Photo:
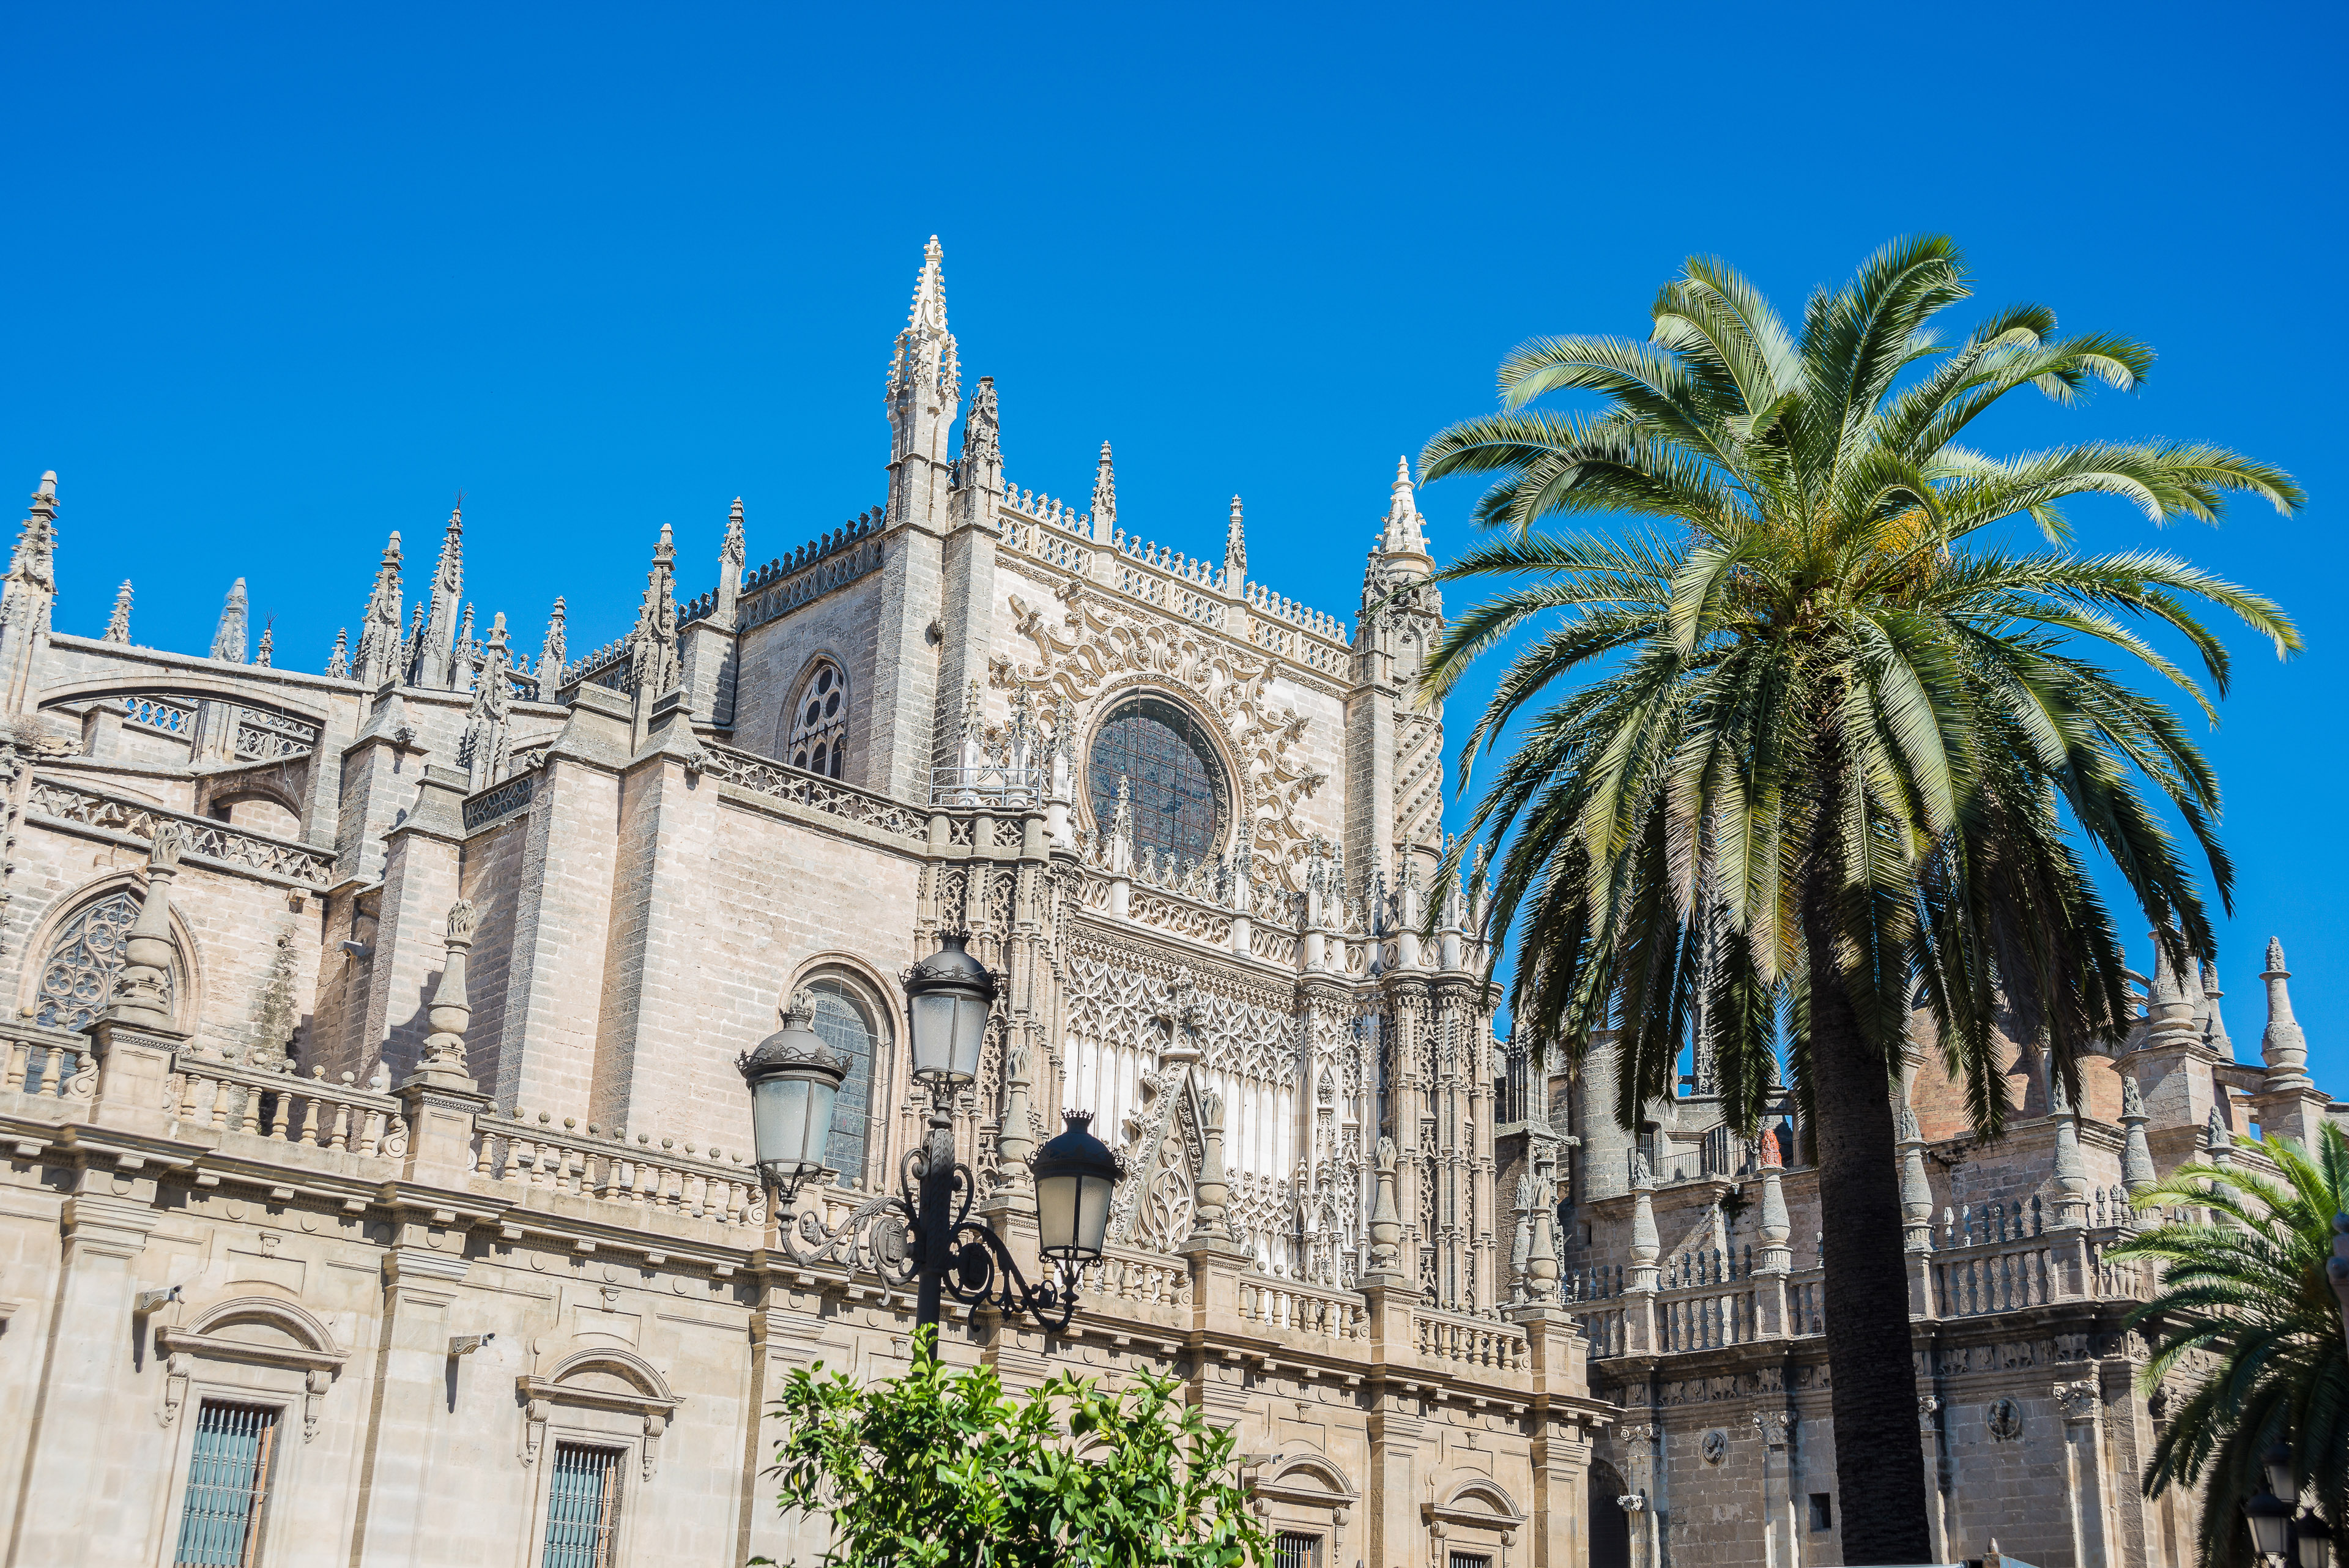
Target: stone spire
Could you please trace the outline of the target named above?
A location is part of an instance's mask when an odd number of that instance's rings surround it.
[[[1100,450],[1092,493],[1091,506],[1094,537],[1098,542],[1108,543],[1113,540],[1116,528],[1117,503],[1112,444],[1105,439]]]
[[[2201,1029],[2203,1044],[2220,1060],[2231,1063],[2235,1060],[2232,1045],[2223,1017],[2221,1007],[2223,993],[2217,982],[2217,971],[2215,966],[2203,966],[2200,972],[2200,982],[2203,1002]]]
[[[402,580],[401,536],[396,529],[389,536],[363,618],[357,660],[356,680],[371,690],[398,678],[400,666]]]
[[[471,691],[473,664],[479,654],[474,628],[474,606],[468,600],[463,608],[460,631],[452,650],[450,686],[451,690]]]
[[[23,715],[32,710],[39,683],[39,670],[48,646],[56,589],[55,565],[56,472],[43,472],[18,535],[0,599],[0,670],[5,670],[7,713]]]
[[[2136,1077],[2123,1072],[2120,1121],[2126,1130],[2122,1163],[2122,1184],[2131,1193],[2157,1179],[2145,1127],[2148,1118]]]
[[[2148,989],[2148,1045],[2191,1045],[2200,1044],[2200,1030],[2196,1019],[2196,999],[2187,996],[2179,975],[2169,959],[2161,931],[2151,931],[2154,948],[2154,971]]]
[[[119,589],[103,640],[123,644],[129,643],[129,616],[133,601],[132,581],[126,578]]]
[[[926,247],[905,327],[897,336],[887,379],[886,404],[893,430],[890,523],[912,521],[933,532],[944,532],[950,477],[947,436],[959,406],[959,374],[955,340],[948,329],[938,240],[933,235]]]
[[[1900,1189],[1904,1219],[1905,1249],[1910,1251],[1926,1251],[1931,1250],[1931,1197],[1923,1158],[1925,1144],[1918,1116],[1910,1106],[1903,1103],[1897,1114],[1897,1137],[1901,1160]]]
[[[644,723],[657,700],[678,685],[679,672],[674,567],[675,554],[672,528],[664,523],[652,558],[637,620],[630,635],[630,658],[639,716],[637,742],[642,742]]]
[[[1399,457],[1397,472],[1391,491],[1391,501],[1380,545],[1386,555],[1427,557],[1428,554],[1423,519],[1416,507],[1408,457]],[[1432,559],[1426,565],[1432,569]]]
[[[1247,561],[1242,498],[1236,493],[1231,499],[1228,516],[1225,557],[1226,592],[1235,594],[1239,591],[1246,576]]]
[[[148,878],[140,910],[124,941],[124,964],[116,978],[107,1020],[140,1028],[161,1030],[171,1028],[173,946],[170,915],[170,891],[184,846],[183,829],[176,820],[158,820],[148,859]]]
[[[274,654],[274,617],[264,627],[253,662],[256,668],[272,668]]]
[[[409,648],[408,683],[422,688],[448,689],[451,686],[462,585],[462,520],[461,506],[452,509],[444,535],[423,621]]]
[[[1002,462],[998,397],[993,377],[980,377],[965,419],[963,442],[957,475],[958,487],[969,492],[988,491],[999,494],[1002,490]]]
[[[512,698],[507,677],[509,663],[508,634],[502,612],[494,615],[458,760],[467,772],[469,791],[480,791],[507,775],[510,763],[509,715]]]
[[[562,679],[566,652],[565,600],[558,595],[551,611],[535,671],[539,701],[554,701]]]
[[[2054,1126],[2054,1173],[2058,1188],[2058,1225],[2066,1229],[2081,1229],[2086,1224],[2087,1208],[2085,1174],[2079,1144],[2077,1118],[2061,1076],[2050,1065],[2048,1075],[2050,1106]]]
[[[2306,1071],[2307,1048],[2303,1033],[2294,1016],[2287,983],[2290,977],[2279,939],[2271,939],[2266,951],[2267,967],[2261,976],[2267,986],[2269,1016],[2262,1038],[2262,1055],[2266,1064],[2265,1090],[2271,1091],[2301,1086],[2312,1082]]]
[[[1635,1150],[1631,1152],[1630,1183],[1634,1199],[1630,1243],[1630,1290],[1651,1293],[1658,1288],[1661,1243],[1652,1202],[1654,1181],[1651,1168],[1644,1154]]]
[[[713,618],[721,627],[731,627],[735,619],[746,553],[746,539],[742,499],[739,496],[732,502],[721,547],[719,577],[713,606]]]
[[[226,597],[212,644],[210,657],[217,660],[241,664],[247,660],[247,628],[249,609],[245,578],[239,577],[233,583]]]
[[[424,1042],[418,1069],[419,1075],[462,1079],[471,1084],[464,1037],[471,1013],[467,985],[467,958],[478,927],[475,905],[461,898],[450,909],[447,920],[446,960],[426,1017],[430,1030]]]
[[[338,628],[336,636],[325,673],[331,679],[347,679],[350,672],[347,628]]]

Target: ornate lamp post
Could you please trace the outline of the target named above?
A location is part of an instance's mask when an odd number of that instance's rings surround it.
[[[965,936],[946,935],[941,950],[905,971],[913,1075],[934,1097],[925,1143],[905,1156],[899,1171],[899,1192],[867,1200],[836,1228],[827,1230],[814,1214],[792,1217],[788,1210],[801,1182],[820,1169],[837,1088],[846,1069],[808,1029],[799,997],[782,1030],[740,1063],[752,1091],[756,1158],[763,1177],[777,1192],[778,1234],[785,1251],[798,1262],[840,1262],[871,1267],[896,1284],[916,1284],[917,1324],[938,1324],[944,1297],[1030,1317],[1052,1331],[1066,1327],[1075,1308],[1074,1272],[1102,1253],[1111,1192],[1122,1174],[1116,1156],[1089,1132],[1090,1113],[1069,1112],[1066,1129],[1039,1150],[1030,1164],[1036,1180],[1040,1251],[1056,1265],[1053,1279],[1031,1286],[994,1230],[968,1217],[978,1187],[970,1168],[956,1159],[948,1099],[975,1077],[997,989],[994,977],[965,950]]]
[[[2330,1568],[2332,1530],[2313,1509],[2293,1519],[2291,1502],[2285,1500],[2297,1494],[2289,1443],[2278,1442],[2262,1456],[2268,1486],[2245,1502],[2243,1508],[2257,1555],[2279,1568]]]

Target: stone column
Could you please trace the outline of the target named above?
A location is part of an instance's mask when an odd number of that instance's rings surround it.
[[[1755,1266],[1757,1333],[1764,1338],[1786,1337],[1791,1332],[1788,1322],[1787,1279],[1791,1272],[1790,1220],[1783,1192],[1782,1158],[1777,1130],[1766,1127],[1760,1141],[1762,1193],[1759,1226],[1763,1245]]]
[[[95,1158],[71,1171],[60,1217],[61,1250],[44,1342],[9,1346],[16,1376],[37,1378],[24,1440],[26,1453],[8,1562],[28,1565],[148,1560],[155,1549],[150,1540],[123,1540],[118,1532],[147,1524],[146,1514],[124,1501],[142,1489],[139,1469],[162,1461],[155,1428],[124,1433],[110,1428],[99,1413],[122,1407],[133,1333],[140,1336],[148,1364],[146,1390],[159,1420],[192,1419],[182,1408],[165,1406],[148,1321],[133,1314],[140,1260],[157,1224],[155,1165],[116,1167]]]
[[[1951,1562],[1949,1523],[1946,1515],[1950,1480],[1942,1459],[1940,1438],[1940,1416],[1943,1402],[1931,1394],[1920,1394],[1918,1401],[1920,1439],[1927,1487],[1927,1509],[1933,1563]]]
[[[628,761],[629,705],[622,695],[600,686],[583,685],[575,695],[568,720],[534,777],[512,910],[492,914],[512,921],[507,981],[497,1038],[475,1043],[483,1048],[488,1093],[507,1109],[584,1112],[587,1105],[613,895],[620,772]]]
[[[447,912],[444,965],[426,1015],[429,1027],[416,1070],[398,1088],[409,1133],[405,1172],[408,1181],[457,1188],[464,1184],[473,1169],[475,1117],[491,1105],[468,1070],[465,1034],[471,1011],[467,987],[467,955],[474,939],[478,918],[471,901],[460,899]]]
[[[1909,1312],[1912,1318],[1930,1318],[1936,1314],[1930,1273],[1932,1208],[1931,1196],[1923,1161],[1924,1140],[1914,1110],[1904,1105],[1898,1114],[1898,1132],[1901,1160],[1900,1187],[1904,1222],[1904,1240],[1909,1283]]]
[[[430,1464],[444,1413],[444,1378],[456,1285],[468,1272],[462,1229],[437,1227],[412,1211],[396,1222],[398,1241],[384,1260],[384,1301],[372,1370],[373,1397],[363,1438],[350,1561],[355,1568],[402,1568],[434,1560],[445,1552],[446,1526],[436,1511]],[[533,1463],[552,1464],[554,1456],[542,1452]]]
[[[710,888],[705,868],[716,841],[717,789],[701,779],[702,752],[684,709],[665,701],[657,706],[644,746],[621,778],[617,846],[612,864],[611,902],[588,1115],[609,1131],[638,1126],[653,1107],[687,1102],[693,1094],[692,1059],[707,1046],[696,1029],[693,992],[702,984]]]
[[[1750,1416],[1760,1443],[1762,1457],[1763,1542],[1764,1568],[1800,1568],[1802,1559],[1793,1487],[1792,1458],[1793,1414],[1782,1408],[1755,1409]]]
[[[1660,1282],[1660,1241],[1652,1207],[1653,1180],[1645,1156],[1634,1153],[1632,1172],[1633,1207],[1630,1249],[1630,1262],[1625,1293],[1625,1351],[1637,1356],[1657,1353],[1654,1300]]]
[[[2102,1436],[2102,1397],[2097,1381],[2087,1379],[2056,1385],[2054,1393],[2064,1423],[2067,1508],[2073,1540],[2073,1560],[2077,1568],[2107,1568],[2112,1560]]]
[[[171,982],[173,949],[169,896],[184,846],[184,831],[177,821],[159,820],[150,849],[146,887],[139,912],[124,940],[125,961],[115,981],[112,1004],[91,1030],[98,1072],[90,1119],[101,1126],[163,1137],[173,1116],[166,1088],[173,1054],[191,1036],[174,1030]]]
[[[374,1060],[385,1082],[398,1082],[417,1065],[426,1032],[426,987],[441,955],[440,929],[460,892],[459,867],[463,832],[461,805],[467,776],[455,770],[429,764],[423,771],[410,812],[388,835],[378,920],[367,974],[361,1060]]]

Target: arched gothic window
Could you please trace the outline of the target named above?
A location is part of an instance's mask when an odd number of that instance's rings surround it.
[[[816,1000],[812,1027],[830,1048],[848,1060],[849,1067],[837,1096],[825,1163],[841,1173],[843,1179],[864,1177],[874,1096],[876,1058],[885,1036],[876,1024],[874,1004],[861,988],[833,975],[823,975],[803,983]]]
[[[803,680],[792,711],[790,737],[785,753],[792,765],[832,778],[841,777],[844,767],[847,706],[845,678],[838,666],[829,659],[818,659]]]
[[[126,935],[139,914],[141,901],[127,888],[107,895],[77,912],[58,932],[43,970],[33,1017],[37,1023],[65,1031],[83,1031],[109,1003],[114,982],[124,963]]]

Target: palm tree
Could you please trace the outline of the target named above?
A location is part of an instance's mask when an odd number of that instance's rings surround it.
[[[1702,1018],[1733,1124],[1750,1132],[1765,1103],[1783,1023],[1796,1093],[1816,1134],[1829,1299],[1826,1331],[1847,1562],[1924,1562],[1929,1547],[1918,1444],[1891,1100],[1909,1007],[1927,1007],[1981,1129],[1996,1133],[2006,1110],[1992,1024],[2033,1043],[2076,1096],[2075,1054],[2130,1018],[2124,951],[2080,851],[2083,840],[2107,854],[2178,961],[2212,953],[2210,921],[2159,803],[2184,819],[2226,898],[2231,872],[2214,834],[2218,782],[2173,712],[2091,660],[2101,647],[2185,691],[2209,717],[2230,676],[2227,650],[2196,614],[2219,606],[2288,652],[2300,638],[2277,606],[2161,553],[2073,554],[2062,503],[2083,493],[2125,496],[2155,522],[2219,516],[2226,492],[2251,490],[2289,514],[2303,499],[2288,474],[2224,450],[2175,441],[2096,443],[1996,459],[1960,444],[1977,417],[2022,387],[2065,402],[2093,380],[2132,389],[2152,360],[2144,346],[2111,336],[2059,337],[2044,307],[1999,309],[1951,349],[1929,336],[1931,318],[1970,295],[1961,254],[1945,237],[1891,244],[1842,287],[1814,296],[1796,332],[1724,264],[1698,258],[1660,293],[1649,339],[1539,338],[1512,352],[1500,369],[1503,411],[1454,425],[1426,445],[1423,475],[1495,474],[1475,514],[1492,534],[1440,576],[1516,582],[1452,626],[1423,677],[1431,696],[1452,690],[1479,656],[1540,619],[1468,738],[1461,769],[1523,728],[1470,820],[1497,856],[1493,929],[1517,933],[1512,1009],[1579,1051],[1592,1028],[1619,1029],[1624,1125],[1669,1089],[1695,1019]],[[2191,643],[2211,694],[2128,622],[2167,625]],[[1621,520],[1613,535],[1547,531],[1548,519],[1596,513]],[[1592,412],[1529,410],[1558,390],[1596,395]],[[2045,537],[2025,548],[1987,530],[2022,519]]]
[[[2240,1147],[2266,1157],[2273,1174],[2242,1164],[2189,1164],[2131,1195],[2139,1210],[2209,1210],[2209,1223],[2175,1220],[2107,1253],[2107,1258],[2149,1260],[2163,1265],[2160,1290],[2127,1319],[2156,1346],[2140,1381],[2148,1392],[2175,1374],[2192,1389],[2168,1414],[2142,1481],[2148,1498],[2174,1487],[2189,1493],[2207,1483],[2197,1554],[2203,1568],[2248,1568],[2252,1558],[2240,1505],[2264,1486],[2262,1456],[2278,1440],[2291,1442],[2298,1483],[2313,1488],[2316,1506],[2336,1532],[2349,1531],[2349,1345],[2344,1345],[2339,1303],[2326,1278],[2333,1214],[2349,1210],[2349,1137],[2328,1123],[2313,1152],[2287,1137],[2248,1141]]]

